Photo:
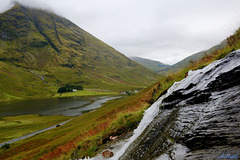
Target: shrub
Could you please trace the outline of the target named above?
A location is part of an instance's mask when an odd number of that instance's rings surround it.
[[[7,143],[3,145],[2,148],[3,149],[9,149],[10,148],[10,144],[8,143]]]

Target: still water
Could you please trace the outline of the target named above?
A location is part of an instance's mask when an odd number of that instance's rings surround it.
[[[112,99],[116,99],[118,97],[100,96],[91,96],[87,97],[78,97],[58,98],[38,99],[30,100],[26,100],[14,103],[12,103],[0,104],[0,117],[11,116],[23,115],[30,114],[51,115],[77,116],[93,110],[100,107],[102,104]]]

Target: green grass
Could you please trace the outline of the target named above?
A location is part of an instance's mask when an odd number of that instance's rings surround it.
[[[35,98],[50,97],[57,91],[57,87],[55,87],[49,84],[45,84],[40,78],[30,72],[26,69],[18,67],[16,67],[0,61],[0,101],[11,101],[29,98]]]
[[[55,94],[53,97],[66,97],[81,96],[93,96],[108,95],[118,95],[119,93],[120,92],[115,92],[107,91],[95,90],[86,89],[78,91],[74,92],[60,93]]]
[[[73,117],[57,116],[49,116],[29,115],[22,115],[20,116],[8,117],[4,117],[0,119],[0,143],[8,141],[25,135],[28,134],[35,132],[48,127],[59,124],[60,123],[66,121]]]

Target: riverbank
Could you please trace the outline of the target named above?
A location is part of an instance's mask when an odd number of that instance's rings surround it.
[[[40,130],[59,124],[72,118],[74,117],[58,116],[50,116],[30,115],[22,115],[20,116],[4,117],[0,119],[0,131],[1,129],[0,136],[0,143],[6,142],[23,136]]]

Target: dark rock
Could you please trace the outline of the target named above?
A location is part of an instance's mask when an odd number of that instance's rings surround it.
[[[120,159],[123,160],[131,159],[135,160],[156,159],[156,158],[163,159],[219,159],[224,156],[233,157],[239,156],[240,146],[240,62],[240,52],[239,50],[230,54],[225,58],[210,65],[195,74],[189,73],[188,77],[177,86],[173,92],[164,99],[159,107],[160,109],[159,113],[149,125],[142,133],[128,148]],[[182,154],[181,158],[178,157],[179,153]],[[183,151],[182,153],[183,148],[188,148]],[[176,147],[179,143],[180,147]],[[189,77],[193,79],[188,80]]]

